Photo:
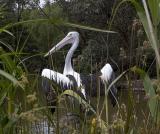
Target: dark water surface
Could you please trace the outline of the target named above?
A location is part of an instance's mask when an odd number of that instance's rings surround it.
[[[145,95],[144,91],[133,91],[133,94],[130,96],[134,97],[131,99],[133,107],[131,107],[131,116],[135,118],[134,119],[133,121],[132,119],[130,124],[137,128],[142,127],[146,124],[145,123],[144,119],[148,117],[149,113],[147,102],[147,100],[145,100]],[[110,101],[108,101],[108,111],[109,121],[109,125],[113,123],[117,118],[117,114],[119,110],[119,112],[118,117],[122,119],[124,121],[126,121],[127,117],[127,111],[131,104],[128,98],[128,91],[126,90],[123,90],[119,91],[119,98],[118,96],[119,108],[118,107],[118,106],[113,107]],[[64,127],[64,134],[65,132],[66,134],[68,130],[65,130],[68,127],[65,127],[69,124],[65,122],[67,118],[66,118],[65,114],[73,112],[78,113],[78,109],[77,111],[75,111],[74,107],[79,107],[79,105],[76,106],[71,103],[72,104],[68,104],[66,101],[62,101],[62,103],[58,106],[60,107],[58,111],[54,114],[55,116],[55,121],[58,113],[59,126],[60,130],[63,130]],[[47,121],[41,121],[38,126],[39,126],[40,129],[34,130],[34,133],[39,133],[40,131],[44,133],[44,134],[55,133],[56,133],[57,130],[51,126],[46,125],[48,124]],[[101,96],[99,100],[98,101],[97,97],[91,98],[91,103],[95,108],[98,114],[99,113],[100,113],[102,109],[104,101],[104,96]],[[101,119],[106,120],[106,116],[105,107],[102,113]],[[36,128],[34,125],[33,128]],[[82,112],[79,114],[83,114]],[[75,125],[74,123],[73,121],[73,125]],[[97,108],[98,106],[98,110]]]
[[[118,111],[118,109],[119,109],[119,113],[121,114],[123,119],[125,120],[126,118],[127,111],[129,107],[130,105],[132,110],[132,115],[134,115],[137,119],[137,123],[140,125],[142,125],[144,117],[145,116],[147,116],[148,118],[149,111],[147,103],[147,100],[145,98],[145,92],[143,91],[133,91],[131,94],[131,99],[132,103],[131,105],[129,97],[129,92],[126,90],[120,90],[119,93],[118,98],[119,108],[118,107],[117,105],[113,107],[109,99],[108,102],[108,107],[109,121],[110,123],[113,122]],[[103,106],[104,98],[105,97],[101,97],[100,100],[99,105],[99,109],[100,111]],[[93,102],[93,104],[97,104],[97,98],[92,98],[91,102]],[[105,110],[103,110],[102,119],[105,120]]]
[[[110,124],[113,123],[114,120],[117,119],[117,112],[119,116],[122,120],[126,121],[128,110],[129,109],[131,113],[131,117],[132,115],[134,118],[134,122],[132,119],[132,122],[136,123],[135,125],[139,126],[143,126],[145,122],[144,121],[145,118],[148,118],[149,112],[149,111],[146,98],[145,96],[145,92],[141,90],[139,91],[137,90],[132,92],[129,100],[129,92],[126,90],[120,90],[119,93],[118,97],[119,109],[117,105],[113,107],[109,99],[108,100],[108,112],[109,122]],[[97,114],[98,116],[100,112],[101,113],[104,102],[105,97],[103,96],[101,96],[99,100],[97,97],[92,97],[90,100],[91,105],[94,107],[97,112]],[[67,111],[70,112],[69,107],[72,107],[72,103],[70,106],[64,106],[64,109],[59,110],[60,114],[61,115],[65,114]],[[106,115],[105,108],[104,106],[103,111],[101,117],[105,122],[106,119]],[[66,112],[66,107],[68,108]]]

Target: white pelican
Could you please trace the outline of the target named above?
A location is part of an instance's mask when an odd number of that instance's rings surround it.
[[[53,70],[47,69],[43,69],[41,76],[42,76],[54,81],[55,82],[65,89],[68,89],[72,87],[77,87],[77,89],[85,99],[87,99],[89,95],[94,96],[98,95],[97,94],[97,78],[100,78],[100,94],[103,95],[104,95],[104,83],[108,83],[107,84],[111,83],[114,79],[114,73],[112,68],[110,64],[107,63],[100,71],[100,74],[87,75],[83,75],[76,72],[73,68],[71,62],[72,57],[74,52],[78,46],[79,42],[79,33],[74,31],[75,32],[69,32],[66,37],[62,40],[56,45],[46,54],[45,53],[45,57],[50,55],[55,52],[59,50],[63,47],[68,44],[71,44],[71,47],[68,52],[65,60],[65,64],[63,72],[63,74],[60,73]],[[109,97],[111,98],[111,102],[113,105],[113,107],[116,103],[117,90],[114,85],[110,88]],[[46,94],[48,90],[49,89],[45,89]],[[48,87],[47,85],[45,88]]]

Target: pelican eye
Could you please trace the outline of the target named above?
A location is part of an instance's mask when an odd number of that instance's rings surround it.
[[[72,36],[72,32],[71,34],[70,32],[69,37]]]

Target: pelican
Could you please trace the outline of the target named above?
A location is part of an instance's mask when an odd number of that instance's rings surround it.
[[[64,46],[69,44],[72,46],[71,47],[68,52],[65,59],[65,63],[64,67],[63,74],[46,68],[42,70],[41,76],[42,76],[49,79],[53,81],[59,85],[64,89],[71,89],[72,87],[76,87],[78,91],[84,99],[88,100],[88,96],[96,96],[98,92],[97,91],[97,79],[100,79],[100,85],[99,83],[100,89],[100,95],[104,95],[105,91],[104,85],[107,84],[109,84],[115,79],[113,70],[110,64],[109,63],[105,64],[103,68],[100,71],[100,73],[87,75],[80,74],[73,69],[71,61],[74,53],[78,46],[79,42],[79,33],[75,31],[71,32],[69,32],[64,39],[63,39],[48,52],[46,53],[44,57],[46,57],[50,55],[64,47]],[[114,85],[110,88],[109,95],[109,96],[113,105],[113,107],[116,103],[117,95],[117,90],[115,87],[115,85]],[[44,89],[47,94],[48,90],[48,89]],[[47,86],[45,86],[45,88],[49,87]]]

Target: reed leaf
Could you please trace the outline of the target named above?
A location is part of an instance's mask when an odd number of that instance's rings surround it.
[[[159,4],[160,4],[159,1],[153,0],[154,1],[148,0],[149,1],[149,5],[150,11],[148,8],[145,0],[142,0],[142,4],[140,1],[136,0],[124,0],[120,2],[115,10],[115,11],[113,15],[113,17],[111,21],[110,26],[111,28],[112,23],[116,13],[120,7],[122,5],[127,2],[130,2],[135,8],[140,20],[141,21],[146,34],[148,39],[151,44],[151,45],[155,52],[156,56],[156,57],[158,64],[157,68],[159,68],[160,66],[160,55],[158,51],[159,46],[158,42],[157,29],[157,25],[159,24],[159,20],[160,18],[158,16],[160,12],[160,8]],[[159,3],[156,6],[157,7],[154,7],[155,3]],[[154,25],[153,26],[152,20],[154,21]],[[150,16],[150,12],[152,12],[151,14]],[[158,18],[158,19],[156,18],[157,16]],[[157,9],[154,9],[155,8]]]
[[[128,70],[126,70],[119,75],[114,81],[112,81],[112,83],[108,86],[108,88],[107,88],[107,92],[109,92],[109,91],[114,84],[129,71],[129,69]],[[118,101],[116,100],[118,105]],[[108,93],[107,93],[108,94]],[[116,98],[115,99],[116,99]],[[118,106],[119,106],[119,105]]]
[[[97,28],[95,28],[88,26],[81,25],[77,24],[69,23],[64,23],[64,25],[72,27],[74,27],[82,29],[94,31],[98,32],[111,33],[118,33],[114,31],[105,30]]]
[[[93,107],[89,104],[81,97],[75,92],[72,90],[66,90],[59,96],[59,100],[61,100],[61,97],[65,96],[63,95],[68,95],[76,99],[79,103],[79,104],[83,104],[84,105],[86,109],[88,109],[92,111],[95,116],[96,114],[96,112]],[[102,130],[101,132],[103,133],[107,133],[105,132],[108,131],[107,126],[108,125],[103,119],[99,118],[98,119],[99,124],[100,122],[100,126]]]
[[[118,108],[119,108],[119,104],[117,99],[114,95],[114,93],[113,95],[111,90],[110,90],[113,85],[121,78],[130,70],[126,70],[123,72],[113,81],[112,82],[106,89],[105,96],[109,96],[108,95],[109,90],[111,93],[115,98]],[[101,109],[100,115],[101,117],[105,104],[105,100],[103,103],[102,111]],[[107,85],[107,84],[106,83],[106,85]]]
[[[155,97],[157,96],[157,95],[154,88],[153,87],[152,83],[147,73],[143,70],[139,68],[135,67],[131,68],[131,70],[132,71],[140,75],[143,81],[144,90],[145,90],[147,96],[149,96],[148,105],[149,105],[149,109],[153,118],[154,121],[158,123],[159,123],[160,119],[160,112],[158,108],[159,103],[158,105],[159,99]]]
[[[7,95],[6,91],[5,93],[1,94],[0,99],[0,107],[2,105]]]
[[[7,48],[12,52],[14,52],[14,49],[12,48],[13,47],[8,44],[0,40],[0,44],[1,44]],[[2,49],[0,46],[0,51]]]
[[[147,3],[148,1],[149,10],[150,8],[150,13],[152,17],[152,21],[154,25],[154,26],[158,26],[158,25],[160,21],[160,16],[159,18],[160,14],[160,6],[159,8],[160,1],[158,0],[148,0]]]
[[[0,69],[0,75],[4,76],[6,78],[12,82],[13,82],[14,85],[18,85],[19,86],[23,89],[24,89],[24,85],[23,85],[20,83],[19,82],[15,77],[4,71]]]
[[[86,108],[89,108],[95,115],[96,113],[96,112],[91,105],[90,105],[81,97],[76,93],[74,91],[70,90],[66,90],[59,96],[59,100],[62,100],[60,98],[65,95],[68,95],[76,99],[79,103],[79,104],[83,104]]]
[[[0,33],[2,32],[6,32],[10,33],[10,32],[6,30],[9,29],[15,26],[27,24],[37,23],[39,22],[44,23],[48,23],[48,22],[54,25],[59,26],[63,25],[64,26],[74,27],[87,30],[95,31],[99,32],[112,33],[117,33],[117,32],[106,30],[92,27],[88,26],[81,25],[68,22],[64,21],[66,20],[59,19],[55,18],[57,19],[49,18],[51,19],[36,19],[24,21],[19,22],[15,23],[11,23],[5,26],[0,29]]]
[[[8,72],[11,74],[13,74],[13,72],[16,68],[16,64],[15,63],[11,58],[10,56],[6,55],[5,56],[6,52],[1,48],[0,49],[0,55],[1,53],[0,58],[3,63],[3,66],[7,71]]]
[[[14,36],[10,31],[3,29],[3,33],[4,32],[14,37]]]

